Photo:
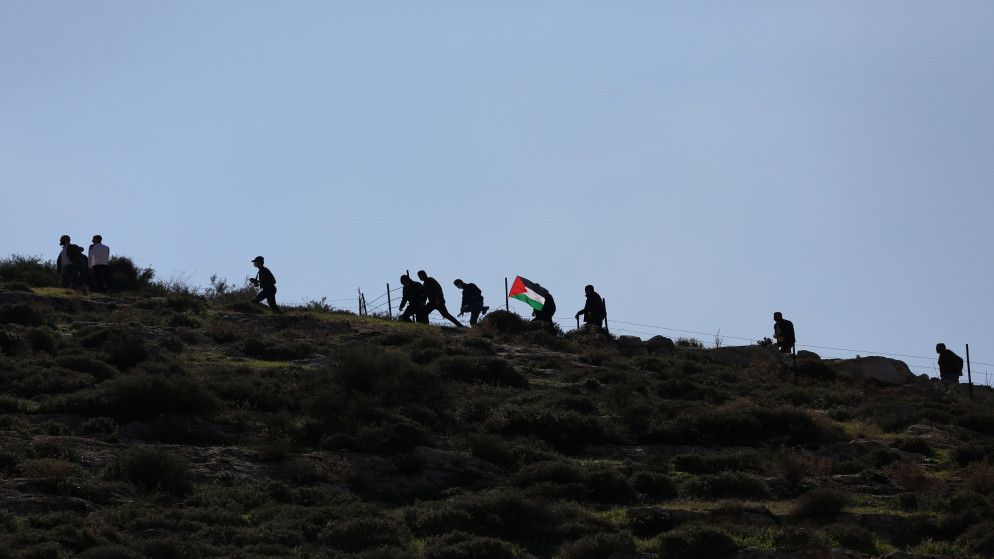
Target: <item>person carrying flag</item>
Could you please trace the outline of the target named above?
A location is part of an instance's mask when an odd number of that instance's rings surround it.
[[[517,276],[508,294],[509,297],[518,299],[529,304],[533,309],[533,321],[542,321],[551,322],[556,309],[554,300],[548,290],[544,288],[539,284]]]

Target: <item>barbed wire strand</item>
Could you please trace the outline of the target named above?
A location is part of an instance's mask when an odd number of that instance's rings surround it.
[[[705,332],[641,323],[622,321],[609,318],[609,325],[612,330],[647,336],[659,335],[654,333],[627,329],[617,327],[618,324],[698,336],[714,336],[716,340],[732,339],[753,342],[755,337],[744,337],[710,332]],[[861,349],[843,348],[808,344],[797,344],[797,348],[806,348],[831,351],[840,351],[858,355],[896,357],[927,362],[931,365],[913,365],[919,369],[929,369],[937,373],[935,358],[931,357],[904,354]],[[366,304],[368,310],[370,302],[375,302],[384,297],[390,295],[388,302],[397,304],[392,307],[399,309],[399,303],[403,299],[402,295],[395,295],[399,290],[393,290],[383,293]],[[983,376],[987,381],[981,384],[991,385],[991,374],[984,370],[971,370],[972,375]],[[565,331],[569,331],[561,325],[573,326],[572,322],[567,319],[552,319]],[[994,364],[982,362],[971,361],[971,367],[994,367]],[[450,322],[444,322],[429,320],[429,324],[437,326],[448,326]],[[387,301],[371,309],[370,313],[374,314],[386,306]],[[337,299],[332,301],[357,301],[354,297],[347,299]]]

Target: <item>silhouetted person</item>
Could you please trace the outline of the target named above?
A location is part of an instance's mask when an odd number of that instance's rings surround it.
[[[88,250],[88,263],[93,283],[94,290],[101,293],[106,293],[109,291],[110,279],[110,270],[109,263],[110,253],[109,248],[102,243],[102,235],[94,235]]]
[[[777,342],[778,350],[782,353],[791,353],[796,341],[794,327],[791,321],[784,319],[781,312],[775,312],[773,316],[775,321],[774,328],[774,337]]]
[[[265,299],[269,306],[274,312],[282,313],[276,303],[275,296],[277,291],[276,284],[276,279],[269,269],[264,266],[264,258],[258,255],[252,262],[259,269],[256,278],[250,278],[251,283],[262,289],[252,301],[254,303],[260,303]]]
[[[64,288],[68,291],[78,289],[84,293],[87,292],[83,283],[81,274],[85,263],[83,255],[83,249],[77,245],[72,244],[69,235],[62,235],[60,238],[61,253],[57,259],[57,270],[61,277],[60,286]]]
[[[957,355],[951,350],[947,349],[943,343],[936,344],[936,352],[939,354],[938,361],[941,382],[958,383],[962,372],[964,362],[962,358]]]
[[[401,316],[401,320],[410,322],[412,314],[418,323],[428,323],[428,316],[425,310],[425,305],[426,299],[423,285],[413,280],[406,274],[400,277],[400,281],[402,285],[402,299],[398,309],[404,313]],[[403,311],[406,304],[407,310]]]
[[[599,329],[602,327],[602,323],[606,317],[606,308],[603,300],[595,290],[592,285],[586,285],[585,290],[586,301],[585,307],[576,313],[575,318],[579,318],[582,314],[585,324],[594,326]]]
[[[428,316],[433,310],[438,310],[441,315],[459,327],[463,326],[460,322],[447,311],[443,293],[441,286],[435,279],[427,275],[423,269],[417,272],[418,277],[422,280],[427,301],[425,308],[425,315]]]
[[[459,316],[470,311],[470,326],[476,325],[480,315],[485,313],[489,310],[489,306],[484,306],[484,299],[482,295],[482,291],[473,283],[465,283],[460,279],[456,279],[453,284],[458,288],[462,290],[462,297]]]
[[[554,300],[549,291],[536,282],[534,288],[535,292],[545,298],[545,301],[541,310],[533,310],[533,321],[542,321],[551,322],[556,309]]]

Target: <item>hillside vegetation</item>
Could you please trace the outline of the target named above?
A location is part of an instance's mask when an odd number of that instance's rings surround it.
[[[988,557],[994,555],[994,395],[988,387],[948,386],[931,379],[892,387],[851,377],[812,354],[798,360],[796,372],[774,351],[755,345],[729,359],[693,340],[615,338],[604,333],[550,329],[503,311],[492,312],[474,329],[455,329],[355,316],[315,301],[277,315],[247,302],[253,292],[214,278],[207,289],[154,281],[154,271],[136,269],[127,258],[114,262],[116,293],[84,296],[58,289],[55,271],[40,259],[14,256],[0,262],[0,558],[185,558],[240,557],[479,559],[729,558]]]

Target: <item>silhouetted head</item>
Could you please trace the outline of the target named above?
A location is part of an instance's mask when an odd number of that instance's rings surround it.
[[[585,288],[585,293],[589,294],[593,292],[594,292],[594,286],[592,285],[586,285]]]
[[[423,281],[427,279],[428,277],[427,273],[423,270],[419,270],[416,275]]]
[[[782,313],[780,312],[775,312],[773,316],[774,320],[777,321],[781,320],[782,318]]]
[[[946,350],[946,347],[944,343],[938,343],[936,346],[936,351],[937,353],[941,353]]]
[[[60,246],[64,246],[70,242],[70,237],[67,235],[62,235],[60,239]]]
[[[256,267],[261,267],[264,263],[264,257],[262,256],[257,256],[256,258],[252,260],[252,261]]]
[[[94,235],[92,239],[92,242],[95,243],[101,243],[102,241],[102,236],[100,235]]]
[[[465,284],[464,284],[463,280],[459,279],[455,279],[453,283],[456,287],[461,289],[463,288]]]
[[[401,276],[400,277],[400,281],[403,286],[412,282],[411,278],[407,275],[405,274]]]

